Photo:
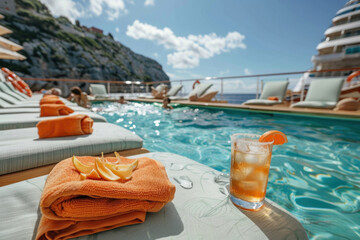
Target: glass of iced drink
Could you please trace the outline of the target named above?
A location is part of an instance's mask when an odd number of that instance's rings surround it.
[[[269,142],[259,142],[260,135],[240,133],[231,135],[231,157],[230,180],[230,197],[233,203],[241,208],[254,211],[258,210],[263,204],[266,193],[269,172],[272,152],[273,141]]]

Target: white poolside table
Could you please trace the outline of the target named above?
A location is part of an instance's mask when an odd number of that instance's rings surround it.
[[[214,177],[221,173],[209,167],[184,157],[175,154],[154,152],[130,157],[133,158],[145,156],[163,162],[170,180],[177,187],[174,200],[157,213],[148,213],[144,223],[136,225],[122,227],[91,235],[78,238],[83,240],[100,239],[112,240],[119,239],[223,239],[288,239],[308,239],[305,230],[295,217],[271,201],[267,199],[264,207],[258,212],[251,212],[238,209],[233,205],[224,191],[224,186],[214,182]],[[0,239],[34,239],[41,214],[38,207],[39,201],[46,177],[40,177],[6,186],[0,188],[0,197],[1,201],[0,210]],[[188,176],[194,184],[192,189],[184,189],[173,179],[180,176]]]

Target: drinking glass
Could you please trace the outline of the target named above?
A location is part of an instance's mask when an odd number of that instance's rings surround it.
[[[262,207],[266,193],[269,172],[271,159],[273,142],[259,142],[260,135],[241,133],[231,135],[231,157],[230,180],[230,198],[234,204],[244,209],[254,211],[258,210]]]

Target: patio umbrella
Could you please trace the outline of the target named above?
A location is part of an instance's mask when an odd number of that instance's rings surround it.
[[[0,25],[0,35],[2,35],[12,33],[12,31],[11,30]]]
[[[0,46],[9,50],[14,51],[18,51],[23,49],[23,47],[2,37],[0,35]]]
[[[0,46],[0,59],[4,59],[19,60],[25,60],[26,58],[26,57],[14,51],[9,50]]]

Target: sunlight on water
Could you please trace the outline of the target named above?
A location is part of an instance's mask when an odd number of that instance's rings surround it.
[[[324,120],[318,120],[267,115],[238,112],[179,107],[171,111],[161,109],[159,104],[152,104],[133,103],[125,105],[121,105],[115,104],[94,105],[94,109],[109,121],[125,128],[144,138],[144,147],[151,151],[165,151],[182,155],[207,165],[221,171],[228,172],[230,165],[230,134],[245,132],[261,134],[266,131],[275,129],[284,132],[288,137],[289,142],[281,146],[274,146],[267,192],[267,197],[291,212],[302,223],[311,239],[360,239],[360,225],[360,127],[359,123]]]

